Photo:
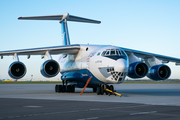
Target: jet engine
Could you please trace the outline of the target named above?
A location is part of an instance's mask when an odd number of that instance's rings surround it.
[[[11,78],[15,79],[19,79],[23,77],[24,77],[24,76],[26,73],[26,67],[22,62],[16,61],[17,62],[13,62],[9,67],[8,73]]]
[[[53,77],[57,75],[58,74],[60,70],[60,66],[59,66],[58,62],[57,62],[54,60],[49,60],[45,61],[42,65],[40,70],[42,75],[45,77],[49,77],[47,78],[52,77]]]
[[[163,64],[159,65],[156,65],[150,68],[149,72],[147,76],[149,78],[153,80],[158,80],[156,81],[160,80],[164,80],[169,78],[171,74],[171,71],[169,67]]]
[[[144,63],[140,61],[139,62],[135,62],[129,65],[128,76],[132,78],[141,78],[147,75],[148,71],[148,66]]]

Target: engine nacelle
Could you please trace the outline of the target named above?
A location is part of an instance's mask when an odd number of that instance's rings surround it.
[[[19,79],[23,77],[24,77],[24,74],[25,76],[27,69],[26,71],[26,67],[22,62],[16,61],[17,62],[13,62],[9,67],[8,73],[11,78],[15,79]]]
[[[148,71],[148,66],[144,63],[140,61],[138,62],[136,62],[129,65],[128,76],[128,77],[135,78],[141,78],[147,75]]]
[[[150,68],[149,72],[147,76],[149,78],[153,80],[158,80],[156,81],[160,80],[164,80],[169,78],[171,74],[171,70],[170,69],[167,65],[162,64],[160,65],[156,65]]]
[[[45,77],[49,77],[47,78],[52,77],[53,77],[57,75],[58,74],[60,70],[60,66],[59,66],[58,62],[57,62],[54,60],[49,60],[45,61],[42,65],[40,70],[42,75]]]

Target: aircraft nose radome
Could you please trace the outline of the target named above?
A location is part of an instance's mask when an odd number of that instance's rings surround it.
[[[120,72],[127,72],[128,70],[127,60],[123,59],[119,59],[115,62],[114,66],[114,70]]]

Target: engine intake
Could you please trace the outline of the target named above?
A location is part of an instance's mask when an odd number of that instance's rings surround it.
[[[40,69],[42,75],[45,77],[52,77],[56,76],[59,72],[60,71],[60,67],[58,63],[54,60],[48,60],[44,62],[41,67],[41,71]]]
[[[153,80],[164,80],[169,78],[171,74],[171,71],[169,67],[163,64],[159,65],[158,65],[151,67],[147,76],[149,78]]]
[[[140,61],[141,62],[136,62],[129,65],[129,67],[128,76],[132,78],[141,78],[147,75],[148,71],[148,66],[144,63]]]
[[[11,78],[15,79],[19,79],[23,77],[24,77],[24,76],[26,73],[26,67],[22,62],[16,61],[17,62],[13,62],[9,67],[8,73]]]

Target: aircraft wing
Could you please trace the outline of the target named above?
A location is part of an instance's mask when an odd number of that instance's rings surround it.
[[[177,64],[175,65],[180,65],[180,58],[176,58],[162,55],[151,53],[141,51],[125,48],[120,47],[122,48],[120,49],[123,49],[128,55],[132,53],[138,57],[141,58],[145,59],[148,58],[155,57],[159,59],[160,60],[167,62],[174,62]]]
[[[46,51],[50,51],[48,52],[52,55],[63,54],[75,54],[79,51],[80,47],[79,45],[71,45],[67,46],[60,46],[46,47],[38,48],[26,49],[16,50],[4,51],[0,51],[0,54],[1,58],[4,56],[14,55],[15,53],[19,55],[45,55]]]

